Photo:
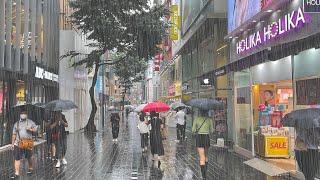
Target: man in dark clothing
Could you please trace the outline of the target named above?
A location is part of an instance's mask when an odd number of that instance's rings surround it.
[[[110,123],[111,121],[112,131],[113,137],[113,141],[117,141],[118,136],[119,132],[120,121],[120,117],[118,113],[112,113],[111,116]]]

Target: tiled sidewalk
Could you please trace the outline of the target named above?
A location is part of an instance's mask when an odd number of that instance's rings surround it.
[[[164,141],[165,154],[161,168],[161,172],[151,167],[152,161],[149,153],[142,153],[140,147],[140,136],[136,127],[137,119],[130,117],[128,121],[124,120],[121,125],[119,140],[117,143],[112,142],[110,129],[106,128],[105,131],[96,133],[93,137],[89,137],[82,133],[73,134],[68,136],[68,148],[66,158],[69,165],[58,168],[54,167],[56,162],[47,159],[47,148],[46,143],[37,146],[34,150],[35,157],[34,162],[34,172],[31,176],[26,174],[27,168],[27,162],[24,160],[22,164],[22,179],[42,180],[59,179],[75,179],[79,180],[98,179],[122,180],[131,179],[166,179],[170,180],[177,179],[185,180],[192,179],[201,179],[200,169],[198,163],[198,157],[194,143],[189,134],[188,140],[180,144],[175,143],[175,129],[169,129],[169,139]],[[246,159],[233,153],[225,151],[217,151],[212,148],[210,149],[209,180],[222,180],[226,179],[233,180],[247,180],[252,179],[256,180],[266,179],[265,175],[251,168],[243,163]],[[8,180],[13,173],[13,159],[12,152],[8,150],[0,152],[0,179]]]

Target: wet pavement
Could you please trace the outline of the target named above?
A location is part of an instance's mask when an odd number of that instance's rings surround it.
[[[188,140],[179,144],[175,142],[175,128],[169,128],[169,138],[164,141],[165,155],[162,159],[161,169],[153,168],[150,153],[142,153],[140,146],[140,136],[137,127],[137,119],[130,116],[128,120],[123,120],[121,124],[118,142],[113,142],[111,138],[111,131],[109,127],[102,131],[97,133],[93,136],[87,136],[83,133],[79,132],[68,136],[68,148],[66,157],[68,164],[59,168],[54,167],[56,162],[47,158],[48,154],[46,143],[37,146],[34,150],[34,171],[32,175],[27,175],[27,161],[23,159],[21,172],[22,176],[21,179],[35,179],[39,180],[58,179],[81,179],[86,180],[91,179],[95,180],[106,179],[115,180],[138,179],[177,179],[181,180],[196,179],[201,179],[200,169],[198,163],[198,157],[194,143],[190,133],[188,133]],[[264,174],[253,169],[243,163],[246,159],[231,152],[218,150],[210,147],[210,156],[208,172],[210,180],[221,180],[228,179],[232,180],[263,179],[267,179]],[[13,156],[11,151],[7,150],[0,152],[0,179],[9,179],[14,172],[13,167]]]

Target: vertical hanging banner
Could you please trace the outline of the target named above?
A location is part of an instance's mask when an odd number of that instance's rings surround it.
[[[159,70],[160,72],[160,63],[163,57],[162,53],[159,53],[155,56],[154,61],[154,71],[158,72]]]
[[[178,40],[179,35],[180,23],[180,17],[178,13],[178,5],[174,5],[172,6],[171,7],[171,20],[172,26],[170,30],[170,38],[173,40]]]

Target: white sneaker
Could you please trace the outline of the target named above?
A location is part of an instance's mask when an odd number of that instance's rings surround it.
[[[112,139],[113,143],[115,140],[116,139]]]
[[[67,162],[65,158],[62,159],[62,164],[65,165],[67,164]]]
[[[59,159],[55,167],[58,168],[60,168],[61,164]]]
[[[115,139],[116,143],[118,140],[119,139]]]
[[[179,140],[175,140],[175,142],[179,143],[181,141]]]

